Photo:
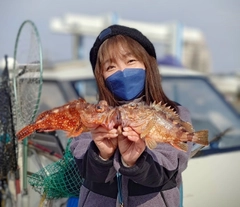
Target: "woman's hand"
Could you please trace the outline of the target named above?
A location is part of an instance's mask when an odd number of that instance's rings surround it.
[[[109,159],[114,153],[117,147],[118,142],[117,139],[118,134],[116,129],[113,129],[109,131],[103,127],[99,127],[95,129],[93,129],[91,130],[92,138],[98,148],[100,152],[100,156],[105,159]]]
[[[118,137],[118,147],[123,160],[128,166],[133,166],[137,160],[143,152],[144,151],[146,146],[144,141],[140,138],[139,134],[138,134],[129,127],[124,127],[123,130],[122,135],[121,133]]]

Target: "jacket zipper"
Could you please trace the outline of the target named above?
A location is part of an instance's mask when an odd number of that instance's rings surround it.
[[[166,207],[168,207],[168,206],[163,193],[161,190],[160,193],[162,197],[164,203]]]
[[[84,206],[89,195],[90,191],[88,191],[85,199],[82,206],[84,207]]]
[[[118,190],[118,194],[117,197],[118,195],[119,206],[121,207],[125,206],[123,204],[122,189],[122,175],[118,172],[116,173],[117,179]]]

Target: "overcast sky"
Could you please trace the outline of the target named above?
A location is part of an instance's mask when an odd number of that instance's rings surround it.
[[[199,28],[204,34],[212,57],[213,72],[227,72],[240,71],[240,0],[174,0],[121,0],[117,1],[113,0],[63,0],[42,0],[38,1],[34,0],[0,0],[0,58],[6,55],[13,56],[14,46],[18,30],[22,22],[27,19],[32,20],[36,25],[39,31],[43,50],[43,55],[48,57],[54,61],[68,60],[71,56],[71,37],[68,35],[55,34],[50,31],[49,24],[50,19],[54,17],[62,17],[67,13],[94,15],[102,15],[111,12],[115,12],[119,17],[124,19],[148,22],[162,23],[176,20],[189,27]]]

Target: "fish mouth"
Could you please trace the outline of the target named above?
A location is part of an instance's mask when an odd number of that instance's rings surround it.
[[[121,126],[124,127],[129,126],[129,121],[125,120],[122,120]]]
[[[124,127],[128,126],[130,122],[129,120],[124,117],[126,117],[125,110],[121,107],[120,107],[116,110],[118,111],[118,115],[117,120],[118,126]]]
[[[105,119],[103,125],[106,128],[111,130],[112,129],[120,125],[121,125],[121,117],[119,111],[116,109],[111,109],[108,113],[108,114]]]

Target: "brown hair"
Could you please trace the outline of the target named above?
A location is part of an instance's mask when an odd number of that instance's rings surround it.
[[[175,102],[171,101],[165,94],[162,88],[161,81],[161,77],[159,71],[157,62],[155,58],[149,55],[146,51],[138,42],[127,36],[120,35],[116,35],[105,40],[99,49],[98,54],[95,70],[95,76],[98,88],[99,94],[99,100],[106,100],[110,106],[115,106],[120,105],[119,101],[115,99],[113,95],[106,86],[103,75],[103,71],[101,67],[101,63],[107,58],[113,61],[118,58],[122,58],[123,53],[130,52],[140,61],[144,63],[146,71],[145,89],[143,94],[143,101],[149,104],[155,101],[158,103],[159,102],[165,103],[172,108],[178,113],[178,108]]]

